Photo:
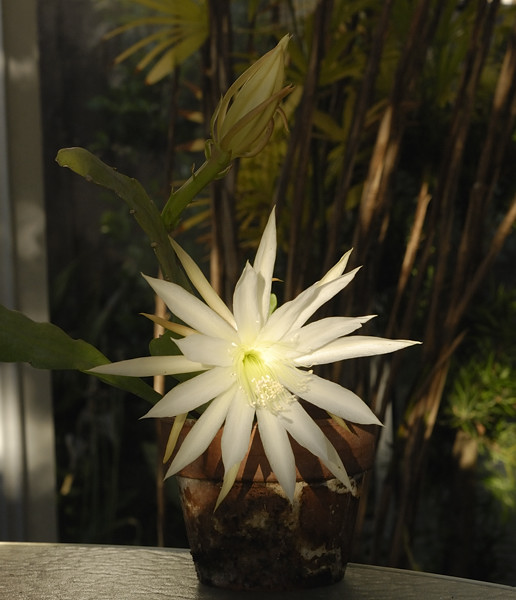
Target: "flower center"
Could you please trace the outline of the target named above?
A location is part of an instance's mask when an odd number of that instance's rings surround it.
[[[242,352],[241,358],[238,362],[240,366],[239,373],[239,381],[247,395],[248,401],[254,409],[263,408],[268,409],[271,413],[276,414],[285,408],[285,405],[290,403],[295,398],[279,381],[270,365],[259,350],[253,349],[247,349]]]

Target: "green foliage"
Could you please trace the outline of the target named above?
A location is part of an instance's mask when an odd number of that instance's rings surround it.
[[[132,44],[115,59],[117,63],[121,62],[150,45],[151,49],[146,51],[137,66],[137,70],[149,69],[146,78],[147,84],[155,84],[171,73],[202,46],[208,37],[208,16],[207,5],[204,0],[183,0],[179,2],[172,0],[129,0],[134,5],[143,7],[149,11],[147,15],[135,18],[117,28],[108,34],[108,38],[125,33],[134,29],[151,28],[153,33],[146,33],[136,42]]]
[[[158,165],[163,164],[167,146],[167,133],[169,114],[169,85],[160,85],[150,86],[140,77],[134,75],[134,66],[129,61],[111,70],[109,81],[109,87],[90,100],[87,106],[102,126],[95,132],[95,141],[87,148],[97,155],[111,157],[114,153],[118,161],[128,155],[131,159],[131,168],[136,169],[141,159],[141,151],[145,150]]]
[[[159,212],[155,204],[148,196],[146,192],[138,181],[117,172],[88,151],[82,148],[67,148],[59,151],[56,159],[59,164],[70,169],[84,178],[112,191],[125,201],[134,217],[142,229],[148,236],[150,244],[154,251],[164,275],[167,279],[182,282],[183,278],[176,261],[168,239],[168,234],[164,226]]]
[[[73,339],[55,325],[48,323],[39,323],[35,322],[19,312],[10,310],[0,304],[0,362],[26,362],[37,368],[55,370],[76,370],[84,372],[96,366],[110,362],[107,358],[93,346],[82,340]],[[127,377],[99,375],[98,377],[107,383],[123,390],[129,390],[153,404],[161,397],[142,381],[134,378]]]
[[[516,511],[516,343],[513,335],[516,330],[516,291],[500,288],[495,303],[487,310],[476,311],[473,336],[477,341],[477,351],[457,369],[448,399],[447,413],[451,426],[463,431],[476,442],[479,454],[479,473],[482,483],[498,500],[507,511]]]

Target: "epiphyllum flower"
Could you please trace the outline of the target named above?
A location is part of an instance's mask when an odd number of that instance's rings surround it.
[[[253,265],[247,264],[235,288],[232,313],[212,288],[192,259],[174,242],[174,247],[187,274],[205,303],[176,284],[147,277],[148,282],[173,313],[190,327],[181,326],[184,337],[175,341],[183,355],[145,357],[97,367],[96,372],[134,376],[169,375],[201,372],[172,389],[147,413],[147,417],[177,417],[210,402],[182,444],[171,464],[167,476],[175,474],[203,453],[221,426],[225,423],[221,444],[225,475],[219,501],[227,494],[235,479],[239,466],[247,451],[255,416],[270,465],[287,496],[293,500],[296,476],[294,458],[287,433],[319,458],[342,484],[351,487],[345,468],[335,449],[299,402],[300,398],[343,419],[362,424],[380,422],[359,396],[337,384],[315,375],[309,368],[315,365],[356,357],[388,353],[408,346],[416,342],[364,336],[346,337],[372,317],[332,317],[305,324],[317,309],[343,289],[354,277],[358,269],[343,275],[349,251],[322,279],[270,314],[271,283],[276,253],[275,215],[273,210],[263,235]]]

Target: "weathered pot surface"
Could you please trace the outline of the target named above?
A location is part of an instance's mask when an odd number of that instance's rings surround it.
[[[190,547],[199,579],[204,584],[235,589],[287,590],[331,584],[342,579],[351,551],[362,473],[370,469],[373,463],[375,434],[373,426],[351,426],[348,432],[329,419],[316,421],[338,451],[354,486],[353,494],[339,482],[314,455],[291,440],[296,459],[297,479],[293,503],[286,497],[268,463],[257,428],[253,429],[249,452],[243,462],[234,485],[220,506],[214,511],[223,476],[220,446],[221,429],[203,455],[180,472],[177,477]],[[194,424],[186,422],[180,441]],[[171,420],[163,420],[164,433],[170,430]]]

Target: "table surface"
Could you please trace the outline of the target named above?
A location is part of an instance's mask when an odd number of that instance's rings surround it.
[[[126,600],[215,600],[234,599],[244,595],[259,598],[265,594],[225,591],[208,587],[198,583],[189,550],[137,547],[0,542],[0,598],[8,600]],[[301,600],[405,600],[409,599],[426,600],[516,600],[516,588],[456,578],[402,570],[355,564],[348,564],[344,581],[331,586],[298,592],[267,593],[268,598],[293,598]]]

